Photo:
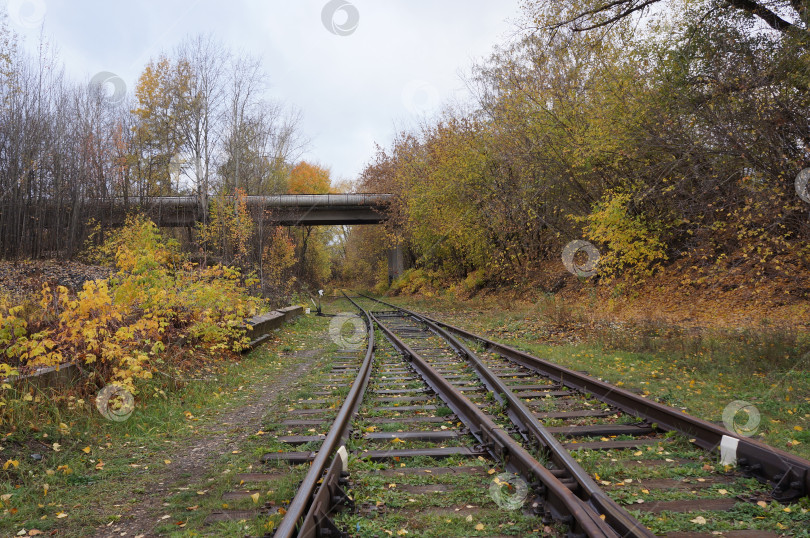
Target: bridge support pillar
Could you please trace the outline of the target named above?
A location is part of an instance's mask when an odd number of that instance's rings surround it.
[[[401,244],[399,244],[392,248],[388,249],[388,277],[389,285],[403,274],[404,270],[404,261],[402,248]]]

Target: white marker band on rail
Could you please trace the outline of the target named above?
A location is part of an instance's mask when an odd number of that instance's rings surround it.
[[[739,440],[738,438],[725,435],[723,435],[720,445],[720,454],[721,458],[720,465],[736,465],[737,461],[737,451]]]
[[[348,454],[345,446],[341,446],[337,452],[337,456],[341,458],[342,466],[344,472],[348,472]]]

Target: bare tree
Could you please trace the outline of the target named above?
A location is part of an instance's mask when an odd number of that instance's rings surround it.
[[[214,159],[218,149],[220,137],[220,125],[225,113],[224,109],[226,94],[224,81],[226,74],[224,66],[230,61],[231,55],[220,42],[216,41],[211,35],[199,35],[186,40],[177,50],[176,86],[179,120],[176,125],[182,142],[182,152],[189,155],[193,164],[195,189],[204,213],[207,206],[211,170],[215,168]]]

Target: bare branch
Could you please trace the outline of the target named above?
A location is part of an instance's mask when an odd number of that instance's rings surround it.
[[[637,11],[642,10],[651,5],[661,0],[647,0],[641,3],[623,11],[609,19],[583,27],[577,26],[572,27],[572,30],[578,32],[588,31],[610,25],[628,16]]]
[[[562,21],[549,27],[549,28],[554,29],[570,25],[581,19],[606,12],[615,7],[627,4],[632,4],[638,0],[615,0],[606,4],[579,12],[576,16],[564,21]]]
[[[605,3],[598,3],[589,9],[583,9],[572,16],[566,19],[547,26],[546,29],[552,30],[567,27],[576,32],[584,32],[611,25],[662,0],[613,0]],[[784,18],[764,4],[755,0],[726,0],[724,6],[740,10],[758,17],[771,27],[781,32],[785,32],[795,29],[806,30]],[[788,0],[789,5],[797,12],[799,18],[806,21],[808,8],[802,0]],[[600,17],[609,17],[604,20]]]
[[[773,28],[782,32],[792,29],[797,28],[794,24],[782,18],[777,14],[761,4],[752,0],[728,0],[728,4],[732,6],[757,16]]]

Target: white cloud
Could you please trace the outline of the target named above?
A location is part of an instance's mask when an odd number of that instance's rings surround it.
[[[116,72],[132,89],[144,64],[162,50],[169,51],[189,34],[210,32],[233,49],[261,56],[270,75],[270,95],[303,111],[303,134],[312,140],[306,157],[331,167],[334,177],[354,178],[373,155],[373,142],[386,143],[393,137],[393,126],[417,120],[415,115],[429,110],[464,91],[458,73],[467,69],[473,60],[488,55],[494,45],[505,42],[513,27],[507,20],[519,17],[518,0],[496,2],[452,0],[351,0],[360,17],[356,30],[348,36],[330,34],[321,21],[321,10],[328,0],[310,0],[290,2],[258,0],[224,2],[213,0],[114,2],[107,0],[13,0],[17,4],[31,2],[34,7],[45,6],[45,33],[59,50],[71,77],[88,80],[98,71]],[[28,38],[29,49],[37,43],[39,28],[15,27]]]

